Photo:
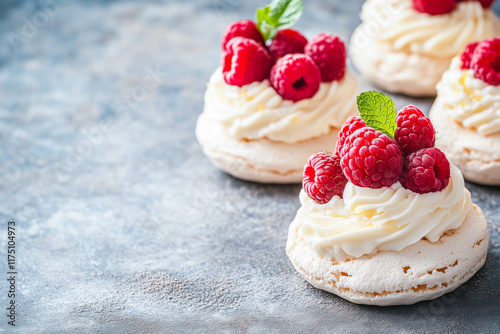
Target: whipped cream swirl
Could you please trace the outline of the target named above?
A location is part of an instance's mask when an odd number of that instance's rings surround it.
[[[221,68],[218,68],[210,79],[205,96],[205,112],[223,125],[232,138],[252,140],[265,138],[274,141],[289,143],[293,143],[320,136],[327,133],[333,128],[340,128],[345,120],[356,111],[356,97],[359,92],[358,80],[352,73],[347,72],[342,80],[328,83],[321,83],[319,90],[313,97],[296,102],[285,100],[271,87],[269,80],[256,82],[240,87],[229,85],[224,82]]]
[[[466,128],[475,130],[480,134],[484,136],[500,133],[500,86],[489,85],[481,80],[474,77],[474,70],[461,70],[461,60],[457,57],[453,59],[449,70],[444,73],[441,80],[436,87],[438,92],[440,106],[449,110],[449,114],[453,119],[461,124]]]
[[[458,3],[452,12],[441,15],[431,15],[414,10],[411,0],[367,0],[363,7],[361,17],[367,29],[366,33],[379,42],[390,44],[394,50],[425,55],[438,58],[450,58],[460,54],[468,43],[500,35],[500,21],[492,10],[483,8],[479,1],[465,1]]]
[[[299,197],[302,205],[296,217],[301,223],[301,233],[308,247],[321,256],[327,256],[335,257],[347,254],[356,257],[371,253],[377,249],[381,251],[398,251],[425,238],[432,242],[438,241],[442,234],[449,230],[457,228],[462,224],[471,206],[471,197],[469,192],[464,186],[464,182],[461,172],[451,163],[451,178],[448,186],[440,192],[421,194],[416,193],[402,187],[399,181],[390,187],[375,189],[356,186],[348,182],[343,194],[343,199],[337,196],[333,197],[331,201],[325,204],[319,204],[307,196],[303,189]]]

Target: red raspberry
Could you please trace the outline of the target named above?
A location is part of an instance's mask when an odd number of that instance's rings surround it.
[[[367,125],[365,123],[360,117],[354,116],[346,120],[343,125],[338,135],[338,137],[336,147],[335,154],[341,156],[341,151],[347,137],[357,130]]]
[[[226,47],[228,42],[235,37],[245,37],[255,41],[261,45],[265,47],[265,42],[255,23],[250,20],[242,20],[240,21],[234,22],[228,25],[223,35],[222,40],[222,50],[226,52]]]
[[[479,1],[481,3],[482,7],[487,9],[491,7],[495,0],[473,0],[472,1]],[[457,0],[457,2],[463,2],[467,0],[461,0]],[[471,0],[469,0],[467,1],[471,1]]]
[[[303,54],[289,54],[279,59],[271,69],[270,80],[272,85],[277,92],[285,99],[294,101],[294,102],[314,96],[319,89],[320,83],[320,74],[319,70],[310,57]]]
[[[461,68],[463,70],[467,70],[471,68],[471,64],[472,56],[476,48],[479,43],[475,42],[471,43],[466,46],[464,51],[461,55],[461,63],[462,61]]]
[[[288,54],[299,53],[304,53],[304,48],[307,43],[307,39],[303,35],[297,31],[292,29],[285,29],[277,32],[275,36],[272,40],[270,45],[269,45],[268,49],[274,61]]]
[[[399,180],[401,175],[403,162],[402,152],[396,141],[385,134],[368,126],[357,130],[346,139],[342,151],[341,166],[346,177],[354,184],[361,187],[380,188],[384,186],[390,186]]]
[[[412,0],[414,9],[422,13],[426,13],[432,15],[437,15],[444,14],[452,12],[455,6],[455,0]]]
[[[272,64],[271,59],[267,51],[255,41],[242,37],[236,37],[231,39],[227,46],[227,50],[223,55],[222,69],[225,82],[230,85],[242,86],[257,81],[261,81],[268,78],[270,69]]]
[[[316,153],[310,157],[304,169],[303,188],[310,198],[311,198],[321,205],[327,203],[336,195],[343,197],[343,191],[347,182],[347,180],[342,171],[340,164],[340,158],[336,155],[331,155],[323,153]]]
[[[339,37],[331,35],[325,33],[321,33],[311,40],[305,47],[304,52],[312,58],[320,70],[321,76],[323,82],[330,82],[334,80],[341,80],[344,76],[346,68],[346,52],[345,45]]]
[[[403,172],[400,181],[405,188],[421,194],[440,191],[448,185],[450,177],[450,164],[443,152],[436,148],[426,148],[415,152],[405,158]]]
[[[401,109],[396,118],[396,124],[397,126],[394,137],[404,153],[405,156],[410,154],[420,149],[434,147],[436,134],[430,119],[426,117],[421,110],[414,106],[410,105]]]
[[[487,39],[479,43],[474,52],[472,57],[471,66],[474,71],[474,76],[477,78],[482,80],[486,83],[492,85],[500,85],[500,38],[493,38]]]

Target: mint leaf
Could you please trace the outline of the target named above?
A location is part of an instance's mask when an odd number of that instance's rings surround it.
[[[271,4],[270,16],[274,22],[278,22],[278,27],[282,29],[292,27],[299,19],[302,13],[302,0],[273,0]]]
[[[357,97],[357,103],[361,118],[365,121],[366,125],[382,132],[393,138],[396,127],[395,119],[396,115],[396,111],[394,103],[389,96],[379,92],[373,91],[369,91],[363,93]]]
[[[267,6],[262,8],[257,9],[256,15],[257,21],[257,26],[265,41],[267,41],[269,38],[271,31],[271,25],[268,23],[271,22],[270,14],[271,6]]]
[[[271,5],[257,9],[256,18],[257,16],[257,25],[259,30],[266,41],[273,38],[278,30],[292,27],[299,19],[302,13],[302,0],[273,0]]]

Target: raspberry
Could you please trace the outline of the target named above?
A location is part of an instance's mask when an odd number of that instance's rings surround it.
[[[462,70],[466,70],[471,68],[471,64],[472,56],[476,48],[479,43],[475,42],[471,43],[466,46],[464,51],[461,55],[461,61],[462,63],[461,68]]]
[[[482,7],[487,9],[491,7],[495,0],[471,0],[474,1],[479,1],[481,3]],[[457,2],[472,1],[470,0],[457,0]]]
[[[222,50],[226,51],[227,44],[232,38],[237,37],[243,37],[248,38],[255,41],[261,45],[265,47],[265,42],[255,23],[250,20],[243,20],[235,22],[228,25],[223,35],[222,40]]]
[[[343,125],[338,135],[338,136],[335,153],[340,156],[341,154],[342,148],[344,144],[347,137],[357,130],[367,125],[365,123],[360,117],[354,116],[346,120]]]
[[[443,152],[436,148],[426,148],[417,151],[406,157],[405,159],[403,171],[400,181],[404,188],[408,189],[421,194],[440,191],[448,185],[450,177],[450,164]]]
[[[342,151],[341,166],[346,177],[354,184],[361,187],[380,188],[384,186],[390,186],[399,180],[401,175],[403,162],[402,152],[396,141],[385,134],[368,126],[357,130],[348,137],[345,142]]]
[[[346,68],[346,51],[345,46],[341,39],[338,37],[324,33],[321,33],[311,40],[305,47],[304,52],[312,58],[320,70],[321,76],[323,82],[330,82],[334,80],[341,80],[344,76]]]
[[[268,78],[271,65],[271,59],[267,51],[255,41],[242,37],[236,37],[231,39],[227,46],[227,50],[223,55],[222,69],[225,82],[230,85],[235,85],[240,87],[255,81],[261,81]]]
[[[299,53],[304,53],[304,48],[307,43],[307,39],[301,34],[297,31],[292,29],[285,29],[277,32],[275,36],[272,40],[268,48],[271,55],[274,61],[288,54]]]
[[[455,0],[412,0],[414,9],[422,13],[426,13],[432,15],[437,15],[449,13],[454,10],[455,4]]]
[[[284,99],[291,100],[295,102],[303,99],[312,97],[319,90],[320,82],[320,74],[319,70],[310,57],[303,54],[289,54],[279,59],[271,69],[270,80],[273,87]]]
[[[421,110],[414,106],[410,106],[404,107],[398,114],[396,118],[396,123],[397,127],[395,131],[395,139],[401,148],[405,156],[410,154],[420,149],[434,147],[436,134],[430,119],[426,117]]]
[[[500,85],[500,38],[490,38],[479,43],[474,52],[472,57],[471,66],[474,71],[475,78],[481,79],[486,83],[492,85]]]
[[[347,179],[344,175],[340,166],[340,158],[336,155],[331,155],[323,153],[316,153],[310,157],[304,169],[303,187],[308,196],[320,204],[324,204],[329,202],[336,194],[342,198]]]

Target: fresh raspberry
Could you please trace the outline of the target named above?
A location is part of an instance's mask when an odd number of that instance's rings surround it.
[[[341,151],[347,137],[357,130],[367,125],[365,123],[360,117],[354,116],[346,120],[343,125],[338,135],[338,136],[335,153],[340,156],[341,156]]]
[[[266,50],[256,42],[247,38],[241,37],[236,37],[231,39],[227,46],[227,50],[223,55],[222,69],[225,82],[230,85],[235,85],[240,87],[255,81],[261,81],[268,78],[272,62],[270,56]]]
[[[479,43],[474,52],[472,57],[471,66],[474,71],[475,78],[481,79],[486,83],[492,85],[500,85],[500,38],[493,38],[487,39]]]
[[[319,70],[310,57],[303,54],[289,54],[279,59],[271,69],[270,80],[272,85],[277,92],[285,99],[294,101],[294,102],[314,96],[319,89],[321,79]]]
[[[324,204],[329,202],[333,196],[337,195],[343,198],[343,191],[347,182],[347,180],[342,171],[340,164],[340,158],[336,155],[331,155],[323,153],[316,153],[310,157],[304,169],[303,177],[303,187],[308,196],[320,204]]]
[[[269,51],[274,61],[288,54],[299,53],[304,53],[304,48],[307,43],[307,39],[303,35],[297,31],[292,29],[285,29],[277,32],[275,36],[272,40],[268,48]]]
[[[461,63],[462,61],[461,68],[463,70],[467,70],[471,68],[471,64],[472,56],[476,48],[479,43],[475,42],[471,43],[466,46],[464,51],[461,55]]]
[[[330,82],[334,80],[341,80],[344,76],[346,68],[346,52],[345,45],[339,37],[331,35],[322,32],[306,44],[304,52],[312,58],[320,70],[321,74],[321,78],[323,82]]]
[[[341,166],[346,177],[354,184],[361,187],[380,188],[384,186],[390,186],[399,180],[401,175],[403,162],[402,152],[396,141],[385,134],[368,126],[357,130],[346,139],[342,151]]]
[[[422,13],[426,13],[432,15],[439,15],[448,13],[452,12],[455,6],[455,0],[412,0],[414,9]]]
[[[450,177],[450,164],[443,152],[436,148],[425,148],[415,152],[405,158],[403,172],[400,181],[405,188],[421,194],[440,191],[448,185]]]
[[[421,110],[414,106],[410,105],[401,109],[396,118],[396,123],[397,127],[395,131],[395,139],[401,148],[405,156],[410,154],[420,149],[434,147],[436,134],[430,119],[426,117]]]
[[[495,0],[457,0],[456,2],[474,1],[477,1],[481,3],[482,7],[487,9],[491,7]]]
[[[222,40],[222,50],[226,51],[227,44],[232,38],[237,37],[245,37],[255,41],[261,45],[265,47],[265,42],[255,23],[250,20],[242,20],[240,21],[234,22],[228,25],[223,35]]]

